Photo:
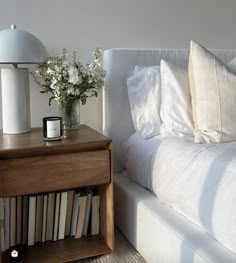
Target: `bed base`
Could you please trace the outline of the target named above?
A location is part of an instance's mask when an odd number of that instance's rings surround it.
[[[206,232],[178,213],[174,209],[162,204],[154,194],[133,182],[127,177],[120,174],[115,174],[114,179],[114,193],[115,223],[118,228],[126,237],[130,242],[145,259],[149,263],[194,263],[208,262],[221,263],[236,263],[236,255],[230,251],[214,239]]]

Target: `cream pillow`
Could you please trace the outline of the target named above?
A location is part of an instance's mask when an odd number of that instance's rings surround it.
[[[197,43],[191,41],[189,61],[189,74],[190,88],[192,99],[193,119],[195,128],[194,131],[195,142],[200,143],[208,142],[209,143],[214,142],[212,143],[228,142],[236,140],[236,77],[226,65],[219,59],[209,51]]]

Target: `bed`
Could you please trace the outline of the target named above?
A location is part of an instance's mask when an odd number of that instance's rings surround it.
[[[103,129],[104,133],[112,138],[113,142],[114,164],[114,194],[115,222],[117,226],[132,244],[148,262],[236,262],[236,254],[216,240],[203,226],[195,223],[193,217],[191,221],[181,213],[182,207],[175,209],[170,204],[174,203],[176,196],[170,194],[166,194],[166,199],[170,198],[168,205],[157,197],[153,192],[159,187],[163,187],[162,191],[165,192],[165,184],[170,185],[170,182],[165,182],[164,173],[172,172],[167,163],[175,160],[170,157],[162,160],[154,160],[155,152],[159,150],[165,151],[168,145],[176,144],[177,150],[179,141],[170,141],[159,138],[155,138],[153,143],[148,146],[151,156],[134,156],[133,153],[138,152],[138,148],[129,154],[128,151],[124,152],[124,145],[130,136],[135,138],[133,125],[131,117],[126,82],[127,79],[133,72],[135,65],[159,65],[162,58],[172,62],[183,67],[187,67],[189,50],[177,50],[113,49],[105,51],[103,61],[105,70],[107,71],[106,85],[103,96]],[[163,179],[160,183],[150,176],[144,176],[138,174],[142,168],[144,173],[151,174],[149,167],[154,164],[161,166]],[[214,50],[213,52],[225,62],[229,61],[236,56],[236,50]],[[136,158],[146,158],[146,167],[139,161],[139,166],[129,165],[124,173],[125,159],[130,156],[131,160],[128,164],[138,163]],[[216,195],[211,195],[211,203],[206,206],[202,206],[202,211],[208,208],[208,212],[213,214],[213,205]],[[229,158],[233,169],[235,145],[231,144],[232,152]],[[208,223],[207,218],[203,218],[202,222]],[[235,246],[234,234],[231,242]],[[186,147],[192,147],[186,140]],[[232,232],[236,233],[236,229],[232,227]],[[176,174],[172,170],[173,179]],[[236,211],[232,211],[235,217],[236,219]],[[218,172],[222,167],[218,167]]]

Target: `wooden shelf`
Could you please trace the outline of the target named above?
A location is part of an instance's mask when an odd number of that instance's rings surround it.
[[[68,262],[89,257],[96,256],[108,253],[112,251],[106,244],[105,240],[99,236],[90,236],[90,237],[74,239],[67,239],[60,241],[53,242],[39,243],[33,246],[27,247],[22,248],[22,259],[16,262],[28,263],[49,263]],[[9,256],[8,257],[5,251],[3,254],[3,263],[15,262],[11,260]]]

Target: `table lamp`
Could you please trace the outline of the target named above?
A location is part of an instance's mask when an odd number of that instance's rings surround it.
[[[0,31],[0,64],[10,64],[14,67],[6,67],[1,69],[1,79],[2,101],[2,111],[3,133],[12,134],[18,134],[30,132],[31,128],[30,103],[29,74],[28,68],[18,68],[18,64],[37,64],[44,61],[47,57],[47,53],[46,49],[39,39],[30,33],[17,29],[15,25],[12,25],[10,29]]]

